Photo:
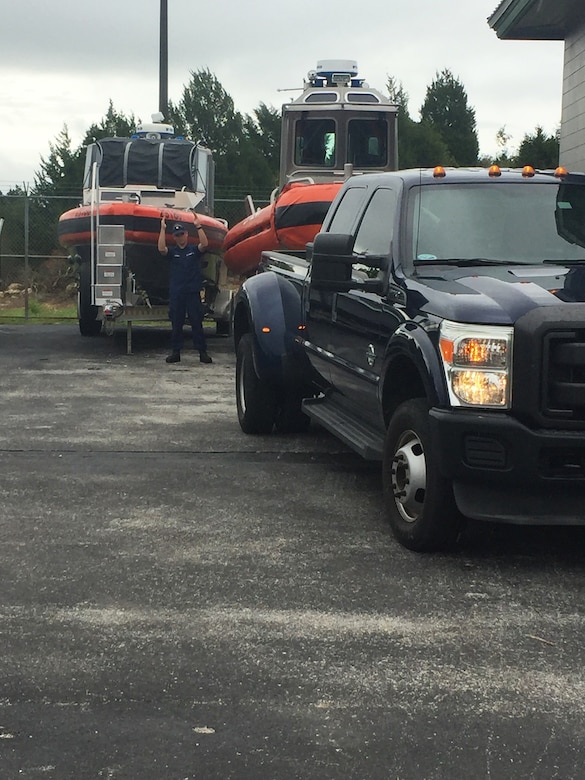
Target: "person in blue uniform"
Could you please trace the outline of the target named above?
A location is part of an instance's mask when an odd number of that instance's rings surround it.
[[[205,336],[202,324],[204,312],[200,294],[203,284],[202,266],[207,265],[201,259],[209,242],[195,213],[195,228],[197,232],[198,244],[190,243],[186,226],[181,223],[174,224],[171,232],[174,240],[174,245],[166,246],[166,218],[161,214],[161,224],[158,242],[159,253],[169,257],[169,317],[172,324],[171,353],[166,359],[166,363],[175,363],[180,361],[180,355],[184,340],[183,328],[186,315],[190,321],[194,349],[199,351],[201,363],[212,363],[212,358],[208,355]]]

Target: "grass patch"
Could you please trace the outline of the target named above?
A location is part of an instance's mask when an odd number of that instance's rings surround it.
[[[0,321],[7,323],[12,323],[33,322],[38,324],[56,322],[65,322],[73,320],[77,320],[77,304],[65,302],[61,303],[43,303],[31,298],[28,305],[28,317],[25,316],[25,308],[22,302],[18,306],[0,307]]]

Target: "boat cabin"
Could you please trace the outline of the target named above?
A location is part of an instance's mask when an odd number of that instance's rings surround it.
[[[316,182],[321,181],[342,180],[349,170],[353,172],[369,172],[395,170],[397,166],[397,106],[358,77],[356,62],[347,60],[322,60],[317,65],[317,69],[309,72],[301,95],[293,101],[283,106],[280,167],[280,188],[292,179],[310,179]]]
[[[213,164],[211,151],[191,141],[169,136],[168,132],[158,133],[152,130],[153,125],[149,125],[147,129],[131,138],[115,137],[101,139],[87,146],[83,188],[83,202],[85,206],[93,202],[108,203],[116,202],[142,204],[164,208],[191,209],[198,207],[203,213],[212,213],[213,199]]]

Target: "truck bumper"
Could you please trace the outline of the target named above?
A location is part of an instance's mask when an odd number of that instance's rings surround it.
[[[438,467],[444,477],[452,481],[457,506],[464,515],[476,519],[522,524],[565,525],[585,525],[585,431],[531,429],[508,415],[453,410],[431,409],[429,414]]]

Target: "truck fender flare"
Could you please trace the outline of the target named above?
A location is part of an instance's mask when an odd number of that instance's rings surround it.
[[[296,287],[285,278],[273,272],[267,271],[255,275],[246,280],[238,292],[235,303],[234,324],[234,336],[236,348],[242,335],[247,332],[252,333],[253,341],[254,366],[259,377],[271,381],[282,381],[282,369],[283,359],[295,349],[296,344],[295,340],[302,322],[302,307],[300,294]]]
[[[430,406],[443,406],[448,404],[449,400],[443,368],[437,346],[433,342],[429,332],[415,323],[411,321],[401,325],[394,333],[387,346],[384,358],[383,373],[379,388],[380,400],[386,395],[388,383],[393,383],[397,374],[391,368],[406,359],[414,368],[419,377]]]

